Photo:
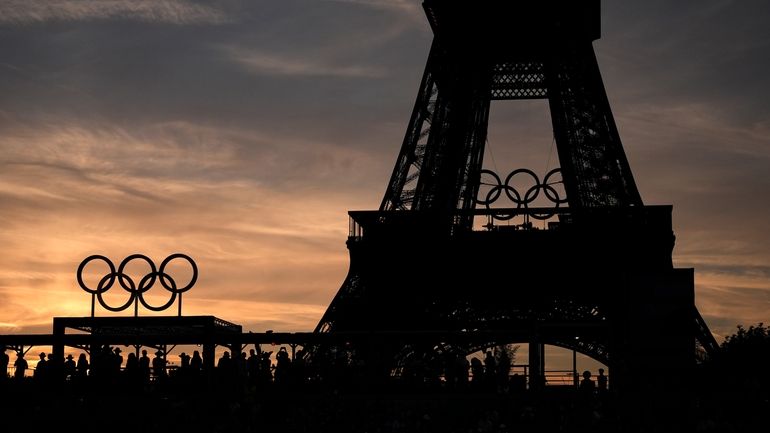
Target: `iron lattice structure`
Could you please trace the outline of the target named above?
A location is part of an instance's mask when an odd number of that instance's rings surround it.
[[[564,182],[571,207],[641,206],[642,202],[625,155],[604,88],[591,42],[598,37],[598,1],[584,2],[549,1],[530,5],[490,1],[480,3],[426,1],[424,5],[435,36],[405,137],[380,210],[432,210],[444,212],[472,209],[478,189],[491,100],[548,99]],[[535,21],[516,30],[503,30],[514,26],[507,20],[519,17]],[[524,48],[520,40],[530,42]]]
[[[538,2],[425,0],[423,6],[435,35],[402,146],[379,211],[351,212],[350,272],[316,328],[317,332],[369,332],[492,331],[499,337],[451,346],[437,341],[427,347],[401,346],[355,349],[364,352],[376,350],[385,370],[396,368],[408,359],[448,350],[467,353],[479,348],[514,341],[530,342],[530,371],[534,379],[542,368],[542,343],[576,349],[612,366],[616,384],[626,383],[628,389],[645,386],[643,382],[632,383],[631,372],[650,361],[649,354],[634,344],[653,334],[657,347],[670,353],[670,367],[686,372],[694,361],[695,337],[708,349],[717,346],[694,305],[693,270],[673,268],[671,255],[674,243],[670,206],[644,206],[625,155],[600,74],[592,43],[600,34],[600,0],[577,1],[555,0]],[[489,209],[489,196],[478,198],[491,100],[548,99],[566,198],[560,197],[556,209],[521,208]],[[492,223],[518,216],[527,220],[544,215],[557,215],[549,230],[533,230],[530,223],[510,232]],[[474,219],[482,215],[490,218],[486,231],[474,230]],[[551,188],[532,174],[537,181],[534,191]]]

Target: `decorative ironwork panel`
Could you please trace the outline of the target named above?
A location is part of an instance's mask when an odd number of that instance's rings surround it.
[[[491,95],[492,100],[540,99],[549,97],[546,83],[545,70],[544,66],[542,62],[528,62],[526,63],[502,63],[496,64],[493,68]]]

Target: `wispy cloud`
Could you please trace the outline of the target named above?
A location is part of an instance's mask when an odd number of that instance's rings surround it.
[[[420,0],[325,0],[327,1],[339,3],[346,3],[364,6],[381,9],[395,10],[407,12],[411,14],[421,15]]]
[[[227,57],[241,65],[252,73],[266,75],[303,76],[319,76],[349,78],[379,78],[385,76],[385,71],[371,66],[359,65],[334,64],[326,60],[281,56],[235,46],[219,47]]]
[[[25,332],[57,315],[87,314],[88,298],[75,284],[74,273],[80,260],[93,253],[103,254],[117,261],[138,251],[158,260],[177,250],[193,256],[202,272],[198,283],[185,301],[186,312],[209,311],[214,305],[223,315],[255,330],[272,329],[311,330],[344,277],[348,264],[344,243],[347,231],[345,209],[366,207],[348,192],[327,191],[318,195],[317,188],[290,180],[291,187],[272,182],[263,174],[304,170],[306,184],[327,177],[329,171],[345,178],[348,151],[323,142],[310,143],[295,139],[279,141],[267,134],[179,122],[159,124],[130,132],[114,126],[83,128],[74,124],[50,124],[35,130],[15,123],[0,139],[4,151],[0,159],[0,242],[5,248],[0,254],[0,319],[10,325],[0,325],[0,332]],[[315,165],[298,161],[303,157],[316,161]],[[51,303],[35,302],[42,297]]]
[[[422,0],[324,0],[328,2],[339,3],[363,7],[384,11],[393,12],[403,18],[412,26],[419,28],[424,27],[426,23],[422,7],[421,6]]]
[[[137,20],[147,22],[160,22],[176,24],[220,24],[228,21],[226,14],[221,11],[210,6],[199,4],[186,0],[4,0],[0,5],[0,23],[22,24],[52,21],[75,21],[117,19]]]

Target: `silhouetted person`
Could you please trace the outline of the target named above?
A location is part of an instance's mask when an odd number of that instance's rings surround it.
[[[582,375],[584,377],[579,386],[580,391],[582,395],[588,396],[592,396],[595,390],[595,384],[591,379],[591,375],[590,371],[585,370]]]
[[[295,379],[297,383],[301,384],[304,383],[307,377],[307,365],[305,359],[305,354],[304,350],[298,350],[292,364],[292,375]]]
[[[597,389],[599,393],[603,393],[607,391],[607,376],[604,375],[604,370],[605,369],[601,368],[598,370],[599,374],[597,377]]]
[[[276,383],[282,382],[281,383],[285,382],[288,378],[289,370],[291,366],[291,361],[288,353],[285,347],[281,347],[276,355],[276,360],[275,379]]]
[[[76,366],[77,374],[78,378],[83,379],[87,378],[89,367],[89,363],[87,358],[85,354],[82,352],[79,356]]]
[[[484,370],[486,382],[490,384],[494,383],[497,372],[497,365],[496,360],[491,351],[487,351],[484,361]]]
[[[236,364],[237,360],[232,357],[230,352],[224,352],[221,358],[218,360],[216,368],[216,374],[222,384],[229,388],[234,382],[235,375],[237,374],[237,368]]]
[[[260,366],[259,373],[260,380],[259,380],[261,384],[268,384],[272,382],[273,378],[271,367],[272,367],[270,358],[272,351],[267,352],[263,352],[261,356]]]
[[[14,377],[17,379],[23,379],[25,374],[26,369],[28,368],[28,364],[24,357],[23,353],[20,350],[17,354],[17,358],[14,364],[15,370]]]
[[[9,357],[6,353],[6,348],[4,345],[0,345],[0,381],[4,380],[8,378],[8,366],[10,361]]]
[[[216,368],[218,377],[224,382],[229,383],[232,379],[235,373],[235,367],[232,359],[229,352],[224,352],[222,356],[219,360]]]
[[[127,377],[130,381],[134,381],[140,377],[139,368],[139,360],[134,352],[130,352],[126,359],[125,373]]]
[[[166,362],[163,352],[159,350],[155,354],[155,356],[152,361],[152,367],[153,373],[157,381],[158,380],[163,380],[166,375]]]
[[[196,374],[202,370],[203,362],[202,358],[199,352],[198,350],[194,351],[193,355],[190,361],[190,367],[192,371]]]
[[[63,359],[59,357],[55,357],[52,353],[47,354],[46,375],[46,379],[49,381],[62,379],[63,365]]]
[[[144,382],[148,382],[150,375],[150,360],[147,353],[147,350],[142,350],[142,356],[138,359],[139,371],[140,376]]]
[[[510,389],[515,392],[522,392],[526,390],[526,378],[516,373],[510,378]]]
[[[504,389],[508,384],[511,367],[511,360],[506,351],[502,350],[499,357],[497,361],[497,371],[496,373],[498,385]]]
[[[253,384],[257,382],[259,373],[259,366],[260,362],[259,358],[256,353],[255,349],[250,349],[249,354],[247,361],[247,370],[249,378],[249,382]]]
[[[39,360],[37,364],[33,373],[33,378],[39,382],[43,382],[47,380],[47,376],[48,370],[47,372],[48,363],[46,360],[46,354],[42,351],[39,355]]]
[[[99,346],[91,350],[90,357],[89,375],[92,379],[100,376],[102,371],[103,347]]]
[[[447,353],[446,361],[446,370],[445,377],[448,388],[463,388],[468,382],[468,372],[470,365],[465,356],[459,353]]]
[[[123,357],[119,354],[122,352],[121,349],[116,347],[114,350],[114,354],[112,358],[112,369],[114,373],[118,374],[120,371],[122,367],[123,361]]]
[[[190,365],[191,357],[184,352],[183,351],[180,355],[180,368],[183,372],[187,372],[188,369],[189,371]]]
[[[224,372],[231,369],[231,364],[230,353],[228,352],[224,352],[222,358],[221,357],[217,364],[217,368],[220,372]]]
[[[73,355],[69,354],[66,359],[63,365],[63,373],[65,379],[70,378],[71,381],[75,377],[76,373],[76,364]]]
[[[114,358],[114,354],[111,347],[108,345],[103,345],[92,352],[90,370],[90,376],[97,378],[101,381],[106,377],[112,376]]]
[[[468,384],[469,378],[470,363],[465,355],[461,354],[458,354],[456,361],[457,374],[458,378],[458,383],[461,388],[465,388]]]
[[[247,370],[247,358],[245,352],[241,352],[239,357],[233,360],[237,363],[235,364],[238,380],[241,381],[245,379],[248,375]]]
[[[471,360],[472,385],[477,388],[481,386],[483,382],[484,378],[484,367],[481,361],[477,357],[473,357]]]

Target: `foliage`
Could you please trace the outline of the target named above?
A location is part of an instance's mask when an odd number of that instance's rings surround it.
[[[728,336],[722,344],[720,352],[706,363],[703,372],[711,385],[717,385],[726,389],[738,390],[742,392],[758,392],[764,395],[770,396],[770,371],[768,367],[770,363],[770,328],[761,323],[746,328],[739,325],[736,332],[732,335]]]
[[[746,367],[757,366],[763,366],[765,369],[770,361],[770,329],[762,323],[745,328],[739,325],[735,334],[727,337],[721,346],[721,355],[725,361],[731,364],[739,363]]]
[[[520,346],[518,345],[506,344],[508,345],[500,345],[496,346],[494,351],[496,360],[499,363],[506,355],[508,360],[511,365],[515,364],[516,354]]]

